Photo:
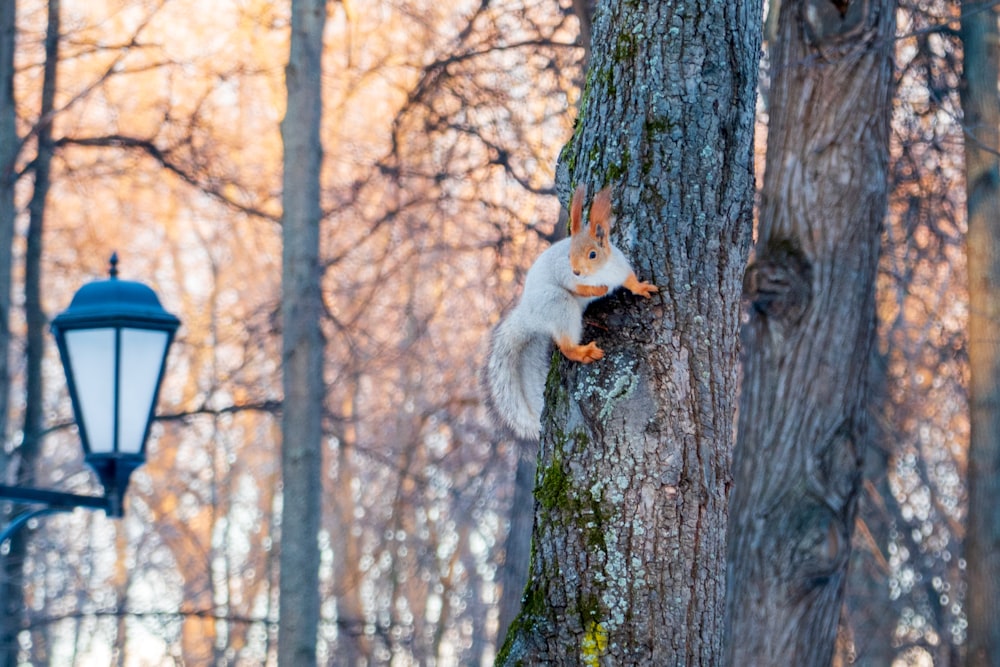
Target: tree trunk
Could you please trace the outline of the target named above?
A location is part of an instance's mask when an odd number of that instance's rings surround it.
[[[33,189],[29,207],[29,223],[26,241],[24,299],[26,326],[25,356],[26,360],[25,399],[23,418],[23,439],[19,448],[18,483],[27,486],[47,485],[47,480],[37,478],[42,457],[42,432],[44,428],[43,363],[45,349],[46,319],[41,302],[41,280],[43,237],[46,205],[51,181],[51,164],[54,152],[52,133],[59,58],[60,28],[60,0],[48,0],[42,94],[36,131],[37,151],[32,167]],[[27,556],[27,532],[22,532],[11,540],[9,556],[11,562],[25,564]],[[31,644],[35,656],[44,655],[45,629],[32,629]],[[19,608],[25,609],[23,584],[18,591]]]
[[[16,0],[0,1],[0,483],[11,483],[9,469],[11,458],[6,448],[10,381],[8,360],[10,339],[9,316],[11,302],[12,246],[15,217],[15,203],[14,196],[16,159],[19,152],[19,139],[16,126],[16,105],[14,97],[14,57],[16,30]],[[12,665],[17,663],[16,635],[20,617],[20,564],[4,556],[0,573],[0,665]]]
[[[319,613],[319,559],[318,534],[321,520],[322,414],[324,387],[322,374],[323,340],[320,324],[322,310],[319,254],[321,142],[321,65],[326,7],[322,0],[292,0],[290,57],[286,68],[287,110],[281,126],[284,155],[282,236],[283,242],[282,300],[283,331],[282,500],[278,661],[283,666],[315,666]]]
[[[997,240],[1000,230],[1000,104],[997,91],[1000,51],[996,7],[984,2],[962,2],[961,35],[964,51],[964,67],[960,94],[964,114],[966,182],[968,223],[969,325],[968,352],[969,356],[970,444],[968,463],[968,521],[966,537],[968,639],[966,665],[975,666],[1000,665],[1000,510],[1000,388],[1000,338],[997,325],[1000,320],[1000,251]]]
[[[868,366],[876,332],[874,298],[881,225],[887,210],[887,174],[894,4],[887,0],[847,3],[843,17],[835,5],[821,0],[783,4],[773,48],[770,123],[755,261],[747,271],[744,288],[751,307],[743,333],[744,362],[729,532],[727,663],[732,664],[829,666],[835,644],[859,486],[863,448],[867,440]]]
[[[535,457],[521,452],[516,458],[516,466],[513,491],[509,517],[509,526],[504,545],[504,559],[498,573],[498,579],[501,586],[501,596],[499,602],[497,640],[497,645],[502,644],[509,628],[520,611],[521,599],[528,577],[530,565],[531,540],[533,517],[533,494],[536,471]],[[534,443],[518,441],[514,445],[531,452],[535,447]]]
[[[22,446],[22,468],[32,477],[35,462],[40,455],[40,439],[44,424],[42,361],[44,357],[46,319],[41,302],[41,274],[45,213],[51,178],[51,164],[54,153],[52,126],[55,110],[54,106],[58,68],[60,33],[60,0],[48,0],[48,21],[45,43],[45,58],[41,104],[36,135],[38,147],[32,170],[34,181],[32,197],[29,203],[29,223],[26,244],[25,271],[25,314],[27,326],[26,343],[26,392],[24,414],[24,440]],[[34,481],[29,477],[25,482]]]
[[[760,3],[739,1],[682,3],[616,0],[600,4],[595,18],[592,57],[577,132],[563,154],[564,173],[593,192],[605,184],[614,185],[613,208],[619,219],[612,233],[642,279],[652,280],[662,290],[648,302],[628,295],[609,298],[587,313],[600,324],[586,328],[584,340],[596,340],[607,356],[588,366],[560,360],[548,386],[537,477],[533,559],[522,610],[508,634],[496,664],[582,664],[717,665],[721,655],[724,600],[724,544],[736,384],[740,285],[751,231],[754,98],[760,42]]]
[[[17,485],[37,486],[36,470],[41,454],[41,437],[44,426],[43,384],[42,361],[44,357],[46,320],[41,304],[41,262],[45,209],[50,183],[51,162],[53,155],[52,127],[59,55],[60,29],[60,0],[49,0],[41,103],[36,131],[37,151],[32,167],[34,186],[29,208],[29,224],[26,244],[25,273],[26,363],[24,422],[22,442],[17,451]],[[12,648],[2,653],[11,666],[16,663],[16,626],[24,622],[23,614],[25,609],[23,569],[27,559],[27,532],[22,531],[12,536],[5,560],[9,564],[3,602],[9,611],[4,625],[9,628],[9,635],[4,637],[2,646]],[[35,630],[31,643],[36,653],[46,644],[40,630]],[[2,354],[6,357],[7,346],[3,345]],[[11,200],[10,211],[14,215],[14,204]],[[6,292],[9,300],[9,283]]]
[[[16,104],[14,96],[14,58],[16,31],[16,0],[8,0],[0,4],[0,442],[6,443],[7,433],[9,397],[9,366],[8,355],[10,335],[9,326],[9,314],[11,303],[11,269],[14,226],[16,213],[14,195],[16,176],[16,160],[19,153],[20,143],[16,126]],[[0,462],[5,454],[0,450]]]

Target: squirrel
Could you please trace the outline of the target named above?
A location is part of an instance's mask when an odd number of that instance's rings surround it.
[[[590,209],[589,224],[585,231],[581,224],[586,187],[581,184],[573,194],[570,210],[570,237],[557,242],[540,254],[528,271],[520,301],[494,329],[491,336],[484,380],[489,407],[496,421],[512,430],[518,438],[535,441],[539,438],[541,413],[544,402],[544,388],[551,360],[550,340],[570,360],[587,364],[601,359],[605,354],[593,341],[581,345],[583,313],[590,303],[623,286],[634,294],[648,298],[659,289],[651,283],[639,281],[625,256],[609,239],[612,216],[610,187],[605,187],[596,195]]]

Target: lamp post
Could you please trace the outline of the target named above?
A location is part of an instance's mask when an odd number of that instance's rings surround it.
[[[145,461],[145,446],[163,375],[167,353],[180,321],[163,309],[154,291],[141,283],[119,280],[117,276],[117,254],[112,254],[110,262],[109,278],[84,285],[75,294],[69,307],[52,321],[51,326],[65,371],[69,392],[86,462],[94,470],[105,490],[105,496],[86,496],[50,490],[0,485],[0,499],[14,500],[37,508],[17,515],[0,534],[0,546],[20,527],[37,515],[83,507],[104,510],[109,517],[121,517],[124,497],[131,473]]]

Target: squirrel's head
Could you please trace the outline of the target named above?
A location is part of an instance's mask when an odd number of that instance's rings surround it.
[[[591,206],[587,230],[582,229],[582,215],[586,189],[585,185],[579,185],[574,193],[570,210],[571,231],[570,264],[574,275],[583,277],[593,274],[604,265],[610,254],[610,245],[609,236],[612,216],[610,187],[605,187],[597,193]]]

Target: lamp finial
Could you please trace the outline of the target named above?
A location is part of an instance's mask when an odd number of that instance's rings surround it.
[[[117,279],[118,274],[118,270],[117,266],[118,262],[118,256],[116,251],[113,251],[109,261],[109,277],[112,279]]]

